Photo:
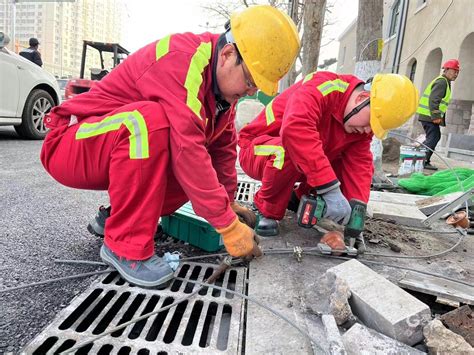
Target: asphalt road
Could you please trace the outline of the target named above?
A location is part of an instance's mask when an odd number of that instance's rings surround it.
[[[57,258],[99,260],[99,251],[101,240],[89,234],[86,228],[88,222],[95,214],[99,205],[108,203],[106,192],[76,190],[62,186],[50,177],[43,168],[39,158],[42,141],[28,141],[20,139],[12,128],[0,127],[0,289],[6,288],[51,278],[71,275],[77,273],[96,270],[93,266],[75,266],[54,264],[53,260]],[[49,323],[61,309],[67,306],[74,296],[84,291],[91,282],[91,278],[72,280],[0,294],[0,353],[17,352]]]

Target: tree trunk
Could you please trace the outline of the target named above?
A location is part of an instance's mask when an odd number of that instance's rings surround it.
[[[383,7],[383,0],[359,0],[359,4],[357,24],[356,41],[356,56],[355,75],[365,81],[380,71],[380,59],[378,47],[379,39],[382,39]],[[371,145],[371,149],[373,157],[375,171],[374,173],[373,182],[380,183],[387,183],[388,181],[384,174],[382,167],[382,159],[383,149],[382,142],[374,136]]]
[[[301,25],[300,21],[301,17],[301,13],[304,8],[304,0],[302,4],[299,0],[289,0],[289,16],[293,19],[299,31]],[[280,82],[279,91],[280,93],[292,85],[296,80],[298,73],[296,69],[296,60],[295,63],[289,71]]]
[[[324,24],[324,20],[326,5],[326,0],[306,0],[303,19],[303,23],[304,29],[302,43],[303,41],[303,49],[302,72],[303,76],[308,74],[317,70],[322,33]]]
[[[357,23],[356,42],[356,58],[355,75],[364,80],[366,80],[376,74],[380,69],[380,59],[378,49],[378,40],[382,38],[383,6],[383,0],[359,0],[359,6]]]

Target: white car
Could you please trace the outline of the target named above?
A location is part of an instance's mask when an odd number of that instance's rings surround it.
[[[37,65],[18,55],[10,51],[5,47],[8,42],[2,32],[0,35],[0,126],[13,125],[16,131],[21,137],[29,139],[43,139],[48,131],[44,124],[43,119],[46,113],[50,111],[52,107],[59,104],[61,100],[61,93],[57,82],[53,75],[48,72]]]

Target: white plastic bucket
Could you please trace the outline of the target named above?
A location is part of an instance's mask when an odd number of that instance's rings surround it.
[[[403,175],[410,174],[414,172],[423,172],[424,165],[424,161],[426,156],[426,150],[417,148],[412,146],[406,146],[402,145],[400,148],[400,165],[398,173],[399,175]]]
[[[420,172],[422,173],[424,168],[424,164],[426,156],[426,149],[420,148],[422,149],[418,148],[415,151],[416,156],[416,160],[414,168],[414,172]]]
[[[400,175],[404,175],[412,173],[414,170],[416,162],[416,152],[414,147],[410,146],[401,145],[400,148],[400,165],[398,173]]]

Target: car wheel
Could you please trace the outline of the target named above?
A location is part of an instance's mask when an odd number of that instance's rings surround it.
[[[32,139],[44,139],[48,131],[44,124],[44,117],[51,109],[55,104],[53,99],[49,93],[40,89],[38,89],[31,92],[26,101],[22,116],[22,121],[21,125],[15,127],[16,132],[23,138]]]

